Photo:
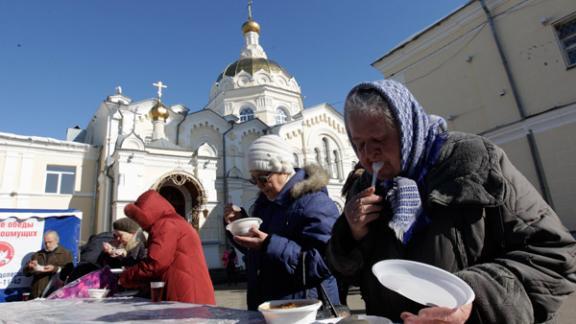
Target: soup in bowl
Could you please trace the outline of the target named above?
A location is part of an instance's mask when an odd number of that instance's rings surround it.
[[[267,324],[302,324],[315,322],[318,310],[322,305],[321,301],[314,299],[296,299],[294,300],[274,300],[265,302],[259,305],[258,309],[263,315]]]
[[[229,231],[234,235],[239,236],[249,236],[250,228],[254,227],[258,228],[262,222],[261,218],[253,217],[247,217],[245,218],[241,218],[234,221],[227,225],[226,228]]]

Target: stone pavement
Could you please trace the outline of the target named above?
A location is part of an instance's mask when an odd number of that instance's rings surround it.
[[[221,284],[215,285],[216,300],[217,306],[240,309],[246,309],[245,292],[245,284],[244,282],[234,285]],[[559,319],[558,324],[569,324],[576,323],[576,294],[572,294],[565,302],[560,310]],[[364,314],[364,304],[357,289],[352,288],[348,297],[348,305],[353,313],[360,314]]]
[[[215,290],[216,304],[219,306],[240,309],[246,309],[246,299],[245,282],[234,285],[218,284],[214,286]],[[364,304],[360,296],[359,290],[352,288],[348,297],[348,305],[353,313],[357,313],[361,314],[365,313]]]

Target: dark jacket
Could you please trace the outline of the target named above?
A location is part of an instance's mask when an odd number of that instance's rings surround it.
[[[50,252],[43,250],[41,250],[33,254],[31,260],[36,260],[39,265],[51,265],[62,268],[68,264],[73,262],[73,260],[71,252],[62,246],[58,246],[54,251]],[[33,275],[33,280],[31,286],[30,298],[34,298],[43,297],[42,294],[44,290],[47,286],[51,278],[54,273],[37,273],[27,267],[24,267],[24,274],[28,276]]]
[[[125,270],[120,277],[120,281],[131,285],[144,284],[149,285],[150,281],[161,280],[165,282],[166,300],[202,304],[215,304],[214,290],[205,259],[200,238],[196,230],[182,216],[178,215],[170,203],[163,198],[157,191],[149,190],[141,195],[134,204],[126,205],[125,214],[139,224],[141,228],[149,233],[148,240],[148,256],[137,264]]]
[[[87,243],[80,247],[80,263],[91,263],[97,265],[101,254],[102,250],[103,243],[113,241],[114,237],[112,232],[103,232],[91,235],[89,238]]]
[[[308,298],[317,298],[316,286],[321,282],[334,305],[339,303],[336,281],[325,263],[323,256],[333,225],[339,214],[337,207],[327,194],[326,185],[328,181],[328,175],[318,166],[309,166],[304,169],[299,169],[285,185],[274,201],[269,201],[261,192],[253,207],[253,216],[264,220],[259,229],[269,235],[262,250],[247,250],[240,246],[236,245],[246,256],[247,290],[247,299],[248,309],[255,310],[259,304],[267,300],[304,298],[304,291],[302,273],[302,252],[307,251],[305,264]]]
[[[113,269],[132,266],[136,264],[147,256],[146,239],[140,230],[135,235],[134,240],[137,240],[137,242],[131,249],[127,251],[127,255],[123,257],[121,256],[113,257],[103,251],[101,246],[101,252],[98,258],[97,263],[100,267],[108,266]]]
[[[574,275],[576,268],[576,242],[563,226],[557,216],[528,181],[511,163],[501,149],[482,137],[455,132],[450,133],[437,161],[428,174],[420,188],[424,209],[431,222],[414,234],[407,245],[402,245],[388,226],[389,208],[370,226],[368,234],[359,242],[353,239],[346,220],[343,216],[336,223],[327,253],[328,261],[337,272],[354,277],[361,288],[367,314],[384,316],[398,322],[401,311],[417,312],[421,306],[383,287],[371,272],[372,264],[385,259],[407,259],[431,264],[456,274],[472,287],[476,295],[469,323],[522,323],[545,322],[553,319],[564,298],[575,290]],[[370,185],[370,175],[366,174],[353,185],[349,198]]]

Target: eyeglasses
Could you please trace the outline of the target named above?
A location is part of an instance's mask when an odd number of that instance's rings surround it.
[[[259,183],[263,185],[265,185],[269,180],[272,174],[270,173],[266,173],[268,174],[259,175],[255,177],[253,175],[249,181],[250,183],[254,185],[256,185]]]

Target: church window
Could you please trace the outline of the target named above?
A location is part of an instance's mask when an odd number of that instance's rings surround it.
[[[254,119],[254,111],[250,108],[243,108],[240,113],[240,122],[245,122]]]
[[[321,158],[320,150],[319,148],[316,148],[314,149],[316,162],[318,165],[322,165]]]
[[[555,24],[555,31],[568,67],[576,66],[576,14],[575,14]]]
[[[341,164],[341,160],[339,157],[339,153],[337,150],[333,150],[333,168],[332,166],[333,172],[333,176],[334,176],[339,179],[342,179]]]
[[[324,165],[326,170],[332,178],[333,176],[331,158],[330,148],[329,141],[327,137],[323,137],[322,139],[324,151],[324,155],[325,161]]]
[[[76,169],[76,167],[72,166],[68,166],[48,165],[46,169],[46,178],[45,191],[46,193],[67,194],[71,194],[74,192]]]
[[[277,108],[276,113],[276,119],[275,117],[276,123],[277,125],[284,124],[288,119],[288,114],[287,114],[285,109],[283,108]]]
[[[296,167],[299,167],[300,166],[298,154],[294,153],[294,162]]]

